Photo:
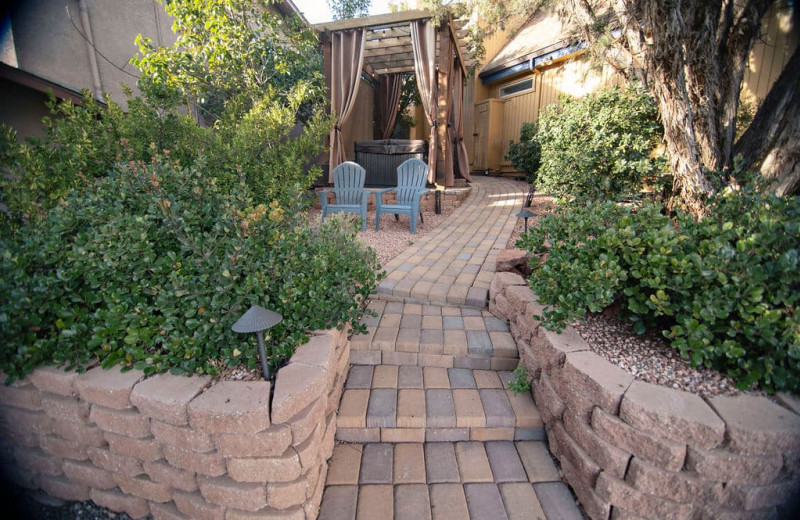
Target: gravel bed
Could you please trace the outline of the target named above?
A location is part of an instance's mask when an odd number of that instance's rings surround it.
[[[131,520],[127,514],[114,512],[88,501],[84,502],[65,502],[59,499],[48,496],[41,492],[33,492],[16,487],[5,485],[3,492],[2,499],[6,512],[3,516],[6,518],[32,520]],[[146,519],[152,519],[149,515]]]

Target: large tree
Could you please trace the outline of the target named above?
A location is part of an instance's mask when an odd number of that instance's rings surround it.
[[[529,9],[541,6],[555,9],[567,26],[572,28],[580,38],[591,42],[593,51],[627,77],[641,79],[656,99],[665,131],[664,136],[674,176],[673,205],[683,205],[699,216],[703,211],[703,201],[718,188],[710,172],[731,171],[737,154],[742,154],[744,167],[759,170],[777,193],[784,194],[796,190],[800,177],[800,100],[797,91],[800,74],[800,56],[797,49],[755,116],[749,129],[736,141],[740,93],[750,51],[760,35],[762,19],[773,4],[783,3],[787,9],[795,9],[784,0],[551,0],[526,3]],[[471,0],[472,7],[483,13],[485,19],[495,19],[509,6],[518,7],[518,0],[501,3]]]
[[[367,16],[371,2],[371,0],[327,0],[328,5],[332,13],[335,20],[347,19]]]

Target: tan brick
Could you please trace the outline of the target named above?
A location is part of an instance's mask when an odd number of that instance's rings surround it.
[[[178,510],[189,517],[195,520],[224,520],[226,508],[215,504],[209,504],[200,496],[199,492],[191,493],[173,492],[173,499]]]
[[[209,503],[247,511],[257,511],[267,505],[266,492],[266,485],[262,482],[237,482],[228,477],[224,476],[215,478],[198,477],[198,483],[202,497]]]
[[[689,519],[693,517],[693,510],[691,505],[678,503],[642,493],[620,480],[603,471],[597,481],[596,492],[601,499],[607,501],[614,507],[618,506],[626,510],[646,518],[657,518],[667,520],[676,520]]]
[[[372,382],[372,388],[397,388],[398,378],[398,366],[383,365],[375,366]]]
[[[740,395],[735,397],[721,396],[710,398],[709,403],[726,424],[726,436],[732,449],[744,452],[762,451],[781,451],[800,450],[800,417],[768,399],[760,396]]]
[[[161,445],[156,439],[152,437],[141,439],[136,439],[111,433],[106,433],[105,436],[109,444],[110,451],[114,454],[131,457],[144,461],[154,461],[162,458],[162,452]]]
[[[134,438],[145,438],[150,436],[150,419],[134,409],[122,410],[116,410],[96,405],[91,408],[90,419],[98,425],[103,430],[109,432]]]
[[[511,427],[474,427],[469,429],[470,431],[470,435],[469,439],[472,441],[484,442],[493,441],[513,441],[515,437],[515,428]]]
[[[88,486],[82,483],[73,482],[63,476],[42,475],[39,479],[39,483],[42,489],[50,496],[69,501],[87,501],[90,497],[89,492],[90,490]]]
[[[89,458],[86,451],[86,445],[78,442],[62,439],[53,435],[49,435],[40,437],[40,445],[44,451],[65,459],[80,460],[85,460]]]
[[[424,367],[430,367],[449,368],[453,367],[453,357],[451,356],[436,353],[426,354],[420,353],[418,356],[418,365]]]
[[[108,448],[87,448],[87,452],[93,464],[98,467],[105,470],[127,476],[135,476],[145,473],[140,460],[128,457],[112,454]]]
[[[97,366],[76,378],[74,385],[82,399],[91,403],[118,410],[124,410],[130,406],[130,395],[133,388],[145,375],[142,371],[134,369],[123,372],[120,366],[115,366],[107,369]]]
[[[307,498],[308,488],[308,480],[304,477],[293,482],[285,483],[267,483],[266,487],[267,501],[269,507],[280,510],[286,510],[303,504]]]
[[[591,459],[597,462],[602,469],[609,472],[618,478],[623,479],[625,475],[631,455],[601,438],[585,423],[570,413],[564,413],[564,427],[573,440],[582,448]]]
[[[446,368],[425,366],[423,369],[423,378],[425,389],[450,389],[450,384],[447,370]]]
[[[424,428],[426,420],[425,391],[420,389],[400,389],[398,392],[396,424],[398,428]]]
[[[477,389],[455,389],[453,392],[453,398],[456,416],[456,427],[463,427],[482,428],[486,427],[486,418],[480,396]]]
[[[34,411],[42,410],[41,393],[37,388],[29,384],[24,386],[6,386],[0,387],[0,404],[24,409]]]
[[[144,499],[128,495],[115,489],[107,490],[91,489],[90,494],[91,500],[100,506],[118,512],[124,512],[134,519],[143,518],[150,513],[148,502]]]
[[[721,449],[707,451],[689,446],[687,456],[687,468],[710,480],[757,485],[771,483],[777,478],[783,465],[783,461],[780,453],[753,454],[739,453]]]
[[[215,445],[210,434],[205,432],[201,432],[185,426],[177,426],[154,420],[150,426],[153,436],[162,444],[200,453],[205,453],[214,449]]]
[[[338,441],[354,443],[365,443],[380,442],[381,436],[381,429],[376,427],[377,428],[338,428],[336,434],[336,438]]]
[[[384,364],[391,365],[417,365],[419,353],[407,352],[401,352],[387,351],[382,353],[382,360]]]
[[[363,450],[363,444],[338,444],[334,450],[327,476],[327,485],[357,485],[358,481],[361,462],[361,457]]]
[[[14,451],[14,458],[21,468],[26,470],[45,475],[52,475],[54,476],[62,474],[62,458],[58,456],[44,451],[38,448],[31,448],[17,447]]]
[[[164,445],[163,449],[164,455],[167,461],[173,466],[202,475],[210,477],[216,477],[225,474],[226,470],[225,460],[217,451],[213,451],[206,453],[200,453],[183,449],[175,446]]]
[[[337,420],[337,424],[339,428],[362,428],[366,427],[366,414],[370,394],[370,390],[362,389],[348,389],[343,393],[338,415]]]
[[[189,517],[179,511],[173,502],[163,504],[155,502],[151,502],[149,505],[151,514],[154,520],[191,520]]]
[[[405,327],[399,329],[395,344],[395,348],[397,351],[417,353],[421,350],[421,328],[409,328]]]
[[[144,468],[152,481],[163,484],[171,488],[187,492],[192,492],[198,490],[195,473],[177,468],[171,466],[162,461],[150,461],[144,463]]]
[[[270,383],[266,381],[221,381],[191,401],[188,406],[188,412],[191,426],[201,431],[212,433],[254,433],[264,430],[270,426],[269,405]],[[275,399],[279,394],[279,388],[276,384]],[[279,384],[281,374],[288,366],[279,372]]]
[[[680,470],[683,466],[686,454],[686,445],[672,442],[633,428],[614,416],[608,414],[599,408],[595,408],[592,417],[592,427],[599,436],[610,443],[622,449],[642,458],[658,467],[672,471]]]
[[[97,447],[101,447],[105,445],[106,441],[102,430],[93,424],[78,423],[70,421],[54,421],[52,427],[53,433],[66,440],[79,442],[85,446]]]
[[[356,520],[390,519],[394,517],[394,511],[393,488],[391,485],[365,485],[360,487],[356,513]]]
[[[516,418],[516,428],[539,428],[543,427],[543,422],[540,414],[529,392],[521,394],[517,394],[512,391],[508,390],[506,392]]]
[[[502,389],[502,384],[498,376],[496,371],[488,370],[474,370],[473,373],[476,383],[477,389]]]
[[[486,452],[484,446],[481,442],[460,442],[456,444],[456,455],[462,482],[466,483],[471,482],[493,482],[493,476]]]
[[[381,428],[380,442],[387,443],[421,443],[426,441],[426,430],[423,428]]]
[[[113,475],[110,471],[100,468],[89,462],[82,462],[70,460],[65,460],[63,464],[63,470],[66,477],[75,482],[81,483],[96,489],[110,489],[116,486],[113,480]]]
[[[535,441],[520,441],[515,443],[522,462],[530,482],[544,482],[559,481],[558,471],[548,450],[543,442]]]
[[[685,471],[675,472],[666,471],[655,467],[639,458],[634,457],[631,462],[627,473],[626,480],[631,486],[644,493],[683,503],[717,503],[722,496],[724,485],[720,482],[710,482],[697,477]]]
[[[509,520],[545,520],[545,514],[532,486],[527,483],[508,482],[500,485],[500,491],[508,513]]]
[[[128,477],[123,475],[115,474],[113,478],[121,490],[127,494],[143,498],[149,501],[164,503],[172,500],[172,495],[170,486],[152,481],[146,474],[135,477]]]
[[[67,371],[62,368],[51,366],[43,366],[38,368],[28,375],[28,378],[35,387],[42,391],[63,396],[74,396],[77,392],[73,384],[79,374],[74,371]]]
[[[149,377],[135,386],[130,396],[130,401],[144,414],[154,419],[176,425],[188,425],[188,404],[205,388],[210,384],[211,380],[210,376],[195,376],[189,377],[166,374],[160,374]]]
[[[304,509],[300,507],[296,507],[286,510],[277,510],[267,507],[255,512],[244,511],[236,509],[228,509],[226,513],[226,520],[306,520]]]
[[[301,473],[301,464],[298,455],[290,448],[282,457],[258,458],[240,458],[228,459],[227,464],[229,477],[238,482],[262,482],[266,481],[283,482],[290,482],[298,478]]]
[[[41,399],[43,408],[46,414],[56,420],[61,420],[77,422],[84,422],[89,415],[90,405],[74,397],[69,397],[52,394],[43,393]]]
[[[394,448],[393,477],[394,484],[426,483],[426,478],[425,463],[422,443],[399,443]]]
[[[677,442],[690,444],[705,449],[712,449],[723,443],[725,435],[725,424],[699,396],[686,392],[647,383],[636,381],[631,384],[622,401],[619,412],[620,418],[637,429]]]
[[[218,434],[213,436],[217,449],[222,456],[228,458],[235,458],[266,456],[275,456],[283,454],[292,442],[292,436],[291,429],[286,425],[273,425],[267,430],[252,434]]]

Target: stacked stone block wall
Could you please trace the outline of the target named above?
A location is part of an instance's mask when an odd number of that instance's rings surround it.
[[[317,517],[335,434],[337,408],[349,367],[348,329],[318,333],[296,351],[289,363],[278,372],[274,390],[268,381],[221,381],[214,384],[209,376],[182,377],[165,374],[145,378],[140,371],[103,370],[97,366],[82,374],[51,367],[38,368],[26,378],[0,390],[0,467],[6,480],[32,490],[41,489],[51,496],[70,501],[90,501],[137,519],[151,514],[155,520],[281,519],[311,520]]]
[[[702,398],[694,394],[637,381],[632,375],[594,353],[571,326],[559,335],[540,326],[533,316],[541,314],[542,308],[522,277],[512,273],[497,273],[490,289],[490,312],[508,321],[531,382],[533,396],[545,424],[550,448],[561,464],[563,478],[572,488],[590,518],[594,520],[617,519],[725,519],[796,518],[800,488],[800,402],[796,396],[778,395],[776,399],[750,395]]]

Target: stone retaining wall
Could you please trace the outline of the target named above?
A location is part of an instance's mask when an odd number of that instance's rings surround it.
[[[490,290],[490,311],[509,322],[532,385],[532,392],[546,427],[551,451],[560,461],[564,480],[570,485],[591,519],[718,519],[795,518],[800,482],[800,409],[796,396],[778,396],[784,407],[767,398],[747,395],[703,399],[697,395],[635,380],[632,375],[595,354],[571,326],[561,335],[544,329],[531,316],[542,313],[535,296],[519,274],[497,273]]]
[[[93,368],[82,374],[49,367],[38,368],[25,379],[0,389],[0,460],[3,476],[16,484],[69,501],[91,501],[137,519],[150,514],[157,520],[196,519],[200,520],[273,519],[316,519],[334,441],[337,409],[349,365],[348,330],[320,332],[297,350],[288,365],[279,370],[270,407],[270,381],[223,381],[213,385],[209,376],[182,377],[165,374],[144,378],[141,371]]]

